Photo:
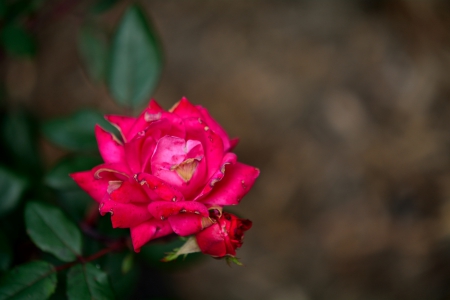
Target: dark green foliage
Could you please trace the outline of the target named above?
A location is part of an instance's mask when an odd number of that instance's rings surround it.
[[[77,257],[81,255],[82,243],[82,238],[79,229],[57,208],[46,204],[35,202],[30,202],[26,205],[25,212],[25,219],[27,231],[33,241],[41,250],[52,253],[54,255],[60,260],[68,262],[76,260]]]
[[[110,57],[110,62],[107,81],[110,92],[114,100],[118,103],[122,105],[134,108],[142,106],[149,100],[155,89],[162,71],[162,56],[161,47],[154,31],[141,9],[137,6],[130,6],[125,12],[119,24],[113,39]]]
[[[57,283],[57,279],[54,267],[49,263],[42,261],[35,261],[24,265],[17,267],[5,275],[0,282],[0,300],[39,299],[46,299],[54,292]]]

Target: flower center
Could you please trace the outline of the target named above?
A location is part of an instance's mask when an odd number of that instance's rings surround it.
[[[171,167],[171,171],[176,171],[176,172],[185,182],[189,182],[191,179],[199,163],[199,159],[195,158],[189,158],[178,164]]]

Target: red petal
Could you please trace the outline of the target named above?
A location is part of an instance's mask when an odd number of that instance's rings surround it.
[[[122,137],[124,142],[126,142],[131,138],[128,134],[130,130],[136,121],[136,118],[124,116],[112,115],[107,115],[106,114],[105,119],[118,129],[121,134]]]
[[[165,219],[173,215],[180,213],[184,214],[185,213],[192,213],[197,215],[202,216],[208,217],[209,215],[207,208],[202,203],[189,201],[173,202],[160,201],[156,201],[149,204],[148,207],[149,212],[157,219]]]
[[[128,203],[122,203],[116,202],[112,200],[106,200],[100,204],[99,210],[102,216],[107,213],[111,213],[111,221],[114,228],[127,228],[134,227],[142,223],[152,219],[152,217],[148,210],[146,205],[140,205]]]
[[[163,221],[153,219],[138,225],[130,229],[132,241],[135,252],[139,252],[141,247],[143,246],[151,240],[157,238],[167,235],[173,232],[170,225],[168,221]]]
[[[105,200],[108,196],[107,189],[110,181],[101,179],[95,179],[91,171],[84,171],[70,174],[70,177],[86,192],[96,201],[100,203],[101,201]]]
[[[174,114],[175,114],[184,119],[185,118],[197,118],[201,117],[201,114],[197,108],[197,107],[190,103],[188,99],[184,97],[181,100],[173,106],[169,111],[170,111]]]
[[[235,164],[237,160],[237,158],[236,154],[230,152],[225,154],[222,160],[220,167],[213,176],[211,176],[207,183],[202,190],[193,201],[196,201],[202,198],[208,194],[219,181],[221,181],[224,176],[225,172],[225,166],[231,164]]]
[[[119,141],[110,133],[101,128],[98,124],[95,128],[95,133],[100,153],[105,163],[111,163],[120,162],[124,160],[124,151],[123,147]]]
[[[136,120],[129,132],[129,140],[131,140],[137,133],[146,129],[148,125],[155,121],[160,119],[161,114],[163,110],[156,101],[152,99],[149,104],[148,106],[140,115]]]
[[[203,253],[217,257],[224,257],[227,253],[227,249],[223,235],[219,224],[215,224],[203,230],[196,234],[197,243],[199,247]],[[235,252],[233,253],[228,253],[234,256]]]
[[[210,178],[218,169],[222,160],[224,154],[223,147],[223,143],[221,138],[215,133],[206,126],[202,121],[198,119],[191,118],[189,119],[185,119],[184,122],[186,129],[186,139],[197,140],[201,142],[202,144],[207,165],[207,174],[206,178]]]
[[[226,172],[224,178],[214,186],[213,190],[201,201],[204,203],[212,206],[219,205],[217,206],[234,205],[239,203],[240,201],[253,185],[256,179],[259,175],[259,169],[254,167],[237,162],[235,165],[226,165]]]
[[[168,218],[170,224],[172,228],[175,233],[181,236],[186,236],[194,234],[202,230],[203,228],[202,222],[203,216],[189,213],[182,213],[173,215]]]
[[[202,118],[212,131],[214,132],[221,137],[222,141],[223,141],[224,151],[227,152],[232,148],[231,145],[230,139],[227,133],[226,132],[220,125],[216,120],[214,120],[206,109],[200,106],[197,106],[198,110],[201,114]]]
[[[124,181],[129,179],[131,173],[127,165],[123,162],[119,162],[117,163],[108,163],[96,166],[91,171],[95,179],[121,180]]]
[[[150,200],[142,189],[142,187],[136,182],[125,181],[121,183],[119,188],[110,193],[110,198],[116,202],[125,203],[133,202],[134,203],[144,203],[149,204]]]
[[[171,186],[157,177],[153,175],[146,173],[141,173],[136,175],[136,181],[142,186],[144,190],[150,198],[150,199],[154,200],[177,201],[181,201],[185,199],[182,194]]]

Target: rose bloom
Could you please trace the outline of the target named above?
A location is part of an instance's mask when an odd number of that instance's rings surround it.
[[[222,206],[237,205],[252,186],[259,173],[257,168],[237,162],[236,154],[230,152],[237,143],[236,139],[230,140],[226,132],[209,114],[203,107],[193,105],[184,97],[169,111],[165,111],[152,99],[147,108],[136,118],[125,116],[107,115],[106,119],[118,129],[121,135],[121,141],[97,125],[95,129],[99,150],[104,162],[91,170],[70,174],[77,184],[99,203],[99,210],[102,215],[110,213],[113,228],[130,228],[134,250],[138,252],[143,245],[153,239],[173,233],[184,236],[201,233],[197,240],[202,252],[219,257],[226,255],[235,256],[234,250],[242,244],[243,231],[250,228],[252,222],[242,221],[227,213],[222,213]],[[224,247],[220,245],[219,233],[230,238],[223,238]],[[211,211],[220,211],[220,217],[210,214]]]

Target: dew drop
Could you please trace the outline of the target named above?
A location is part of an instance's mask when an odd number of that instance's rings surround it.
[[[198,211],[194,211],[194,214],[200,215],[200,212]]]
[[[204,129],[206,131],[208,131],[210,128],[207,126],[205,126]]]
[[[165,220],[165,217],[163,216],[162,215],[160,219],[162,220]]]
[[[186,213],[186,209],[182,209],[181,208],[180,213]]]
[[[176,201],[176,197],[173,197],[172,200],[174,203]]]

